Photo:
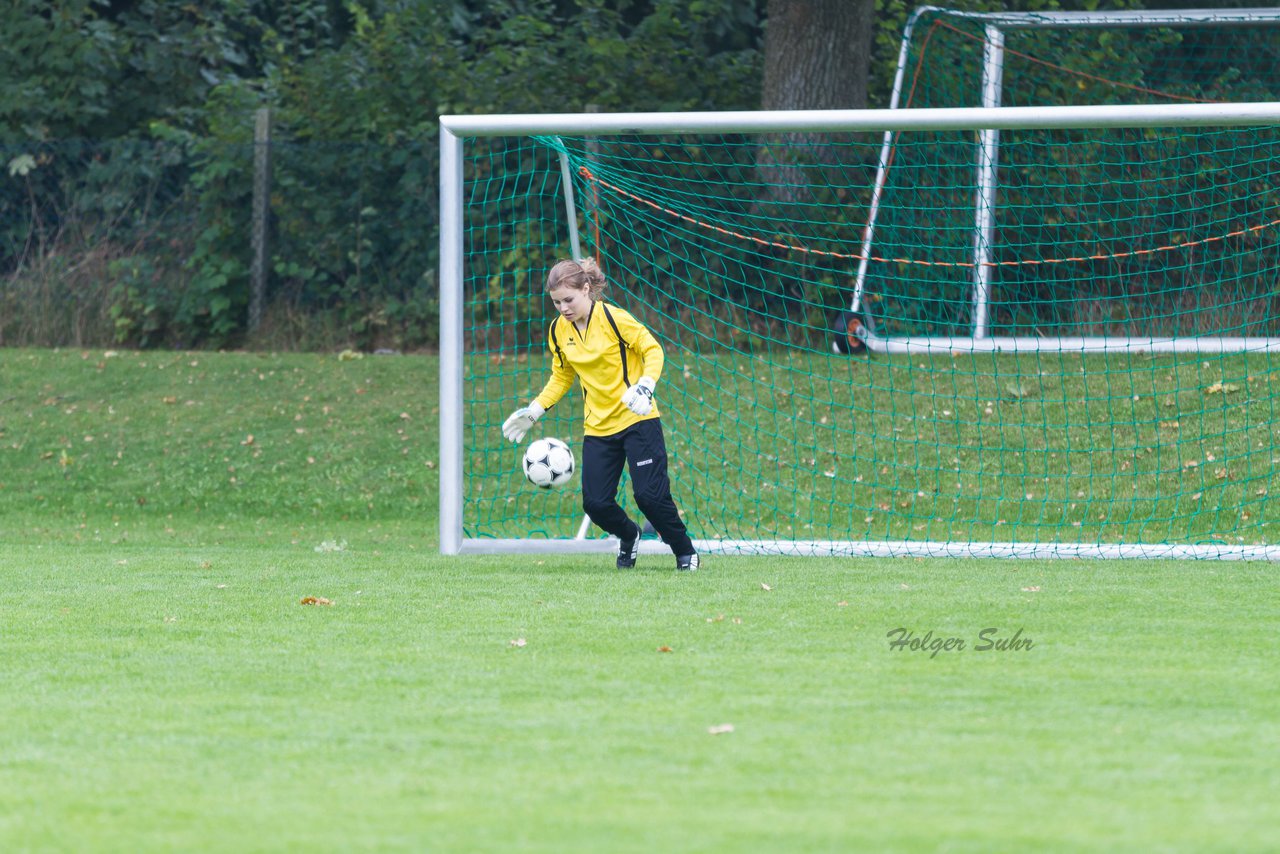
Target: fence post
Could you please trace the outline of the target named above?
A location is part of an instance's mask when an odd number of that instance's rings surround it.
[[[252,207],[252,258],[250,268],[250,280],[251,288],[248,323],[250,332],[257,331],[261,321],[268,271],[268,246],[269,200],[271,177],[270,142],[270,108],[262,107],[255,112],[253,194]]]

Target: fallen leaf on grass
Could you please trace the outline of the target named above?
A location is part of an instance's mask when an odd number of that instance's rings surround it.
[[[1004,387],[1005,391],[1014,399],[1023,399],[1031,395],[1031,390],[1025,385],[1021,383],[1009,382]]]
[[[1204,390],[1205,395],[1222,394],[1227,394],[1239,391],[1240,387],[1234,384],[1218,382],[1215,382]]]
[[[657,651],[661,653],[668,653],[673,652],[673,648],[669,646],[664,646],[657,647]]]
[[[724,723],[726,724],[714,725],[708,728],[708,733],[712,735],[716,735],[734,732],[734,725],[729,723]]]
[[[334,604],[333,601],[324,597],[306,596],[301,599],[300,604],[305,605],[315,605],[330,606]]]

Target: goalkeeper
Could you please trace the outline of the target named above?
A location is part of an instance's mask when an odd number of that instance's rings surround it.
[[[560,261],[550,271],[545,287],[559,316],[550,325],[548,343],[552,359],[550,379],[532,402],[512,413],[502,425],[505,438],[519,443],[533,424],[568,392],[576,375],[584,391],[584,434],[582,450],[582,497],[584,510],[596,525],[619,539],[618,568],[635,567],[642,530],[617,503],[617,492],[624,464],[628,465],[637,506],[676,555],[678,570],[697,570],[698,556],[671,495],[665,440],[653,394],[664,364],[663,350],[646,327],[625,310],[602,301],[606,281],[594,259]]]

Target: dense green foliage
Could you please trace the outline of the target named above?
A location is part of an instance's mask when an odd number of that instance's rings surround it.
[[[0,27],[0,275],[0,344],[122,344],[142,346],[431,347],[436,339],[437,118],[440,114],[601,110],[751,109],[759,104],[764,0],[250,0],[178,4],[147,0],[11,0]],[[254,111],[272,109],[271,244],[264,320],[252,336],[248,324]],[[879,0],[869,88],[872,106],[886,103],[908,3]],[[1097,2],[964,0],[953,7],[1092,8]],[[1240,53],[1265,51],[1260,41]]]
[[[758,99],[758,12],[752,0],[657,1],[639,6],[602,0],[485,3],[439,2],[338,3],[310,0],[272,4],[225,0],[209,4],[70,2],[50,7],[30,0],[1,24],[3,75],[21,81],[0,100],[0,159],[7,168],[3,188],[0,343],[221,345],[245,341],[254,110],[273,109],[272,257],[270,295],[262,339],[274,344],[416,347],[435,341],[436,120],[440,113],[578,111],[592,103],[605,110],[751,108]]]

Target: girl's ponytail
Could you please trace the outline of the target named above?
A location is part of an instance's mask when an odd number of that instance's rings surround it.
[[[588,290],[593,301],[600,301],[607,286],[607,282],[597,262],[591,257],[577,260],[563,260],[554,265],[547,277],[546,290],[550,291],[562,286],[566,286],[579,290]]]

